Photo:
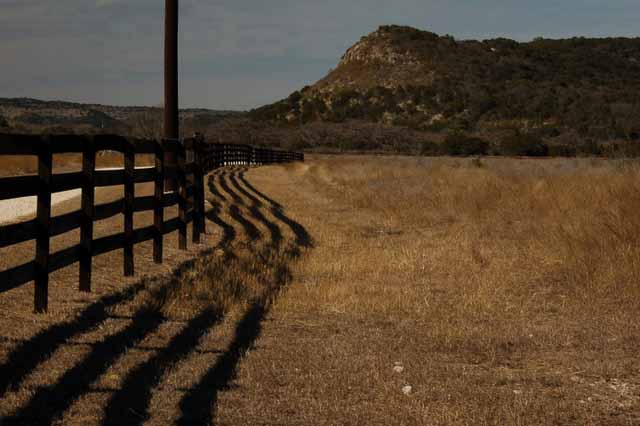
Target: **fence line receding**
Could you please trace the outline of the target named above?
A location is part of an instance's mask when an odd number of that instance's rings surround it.
[[[198,243],[205,230],[205,200],[204,177],[208,172],[225,165],[244,165],[255,166],[305,160],[302,153],[270,150],[245,145],[209,144],[200,138],[161,141],[130,139],[113,135],[79,136],[46,135],[42,136],[0,134],[0,156],[37,156],[39,170],[35,175],[4,177],[0,178],[0,200],[37,196],[37,210],[35,219],[0,226],[0,249],[35,239],[36,244],[34,260],[0,272],[0,293],[34,282],[34,311],[47,312],[49,274],[79,262],[79,290],[91,292],[92,258],[122,248],[124,256],[123,272],[126,277],[134,275],[134,245],[153,239],[153,258],[156,263],[163,262],[163,236],[178,230],[180,249],[187,249],[187,224],[192,223],[192,241]],[[81,209],[52,218],[52,193],[81,189]],[[82,171],[53,174],[53,154],[82,154]],[[120,214],[124,216],[123,231],[94,240],[93,234],[94,223]],[[104,170],[96,169],[96,155],[101,151],[117,151],[124,155],[124,168]],[[50,253],[50,238],[80,229],[80,240],[78,244],[54,253]],[[95,205],[95,187],[124,186],[124,198],[112,202]],[[138,229],[134,228],[134,213],[153,210],[153,225]],[[154,196],[135,196],[135,183],[154,183]],[[135,167],[135,154],[152,154],[155,158],[155,166]],[[168,220],[164,220],[164,209],[178,204],[178,217]],[[178,159],[176,167],[165,166],[165,154],[172,154]],[[165,193],[165,181],[174,181],[176,190]]]

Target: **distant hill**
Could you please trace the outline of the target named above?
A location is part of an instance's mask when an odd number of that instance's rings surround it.
[[[354,119],[409,127],[413,129],[434,132],[446,131],[491,132],[506,129],[537,133],[546,139],[568,134],[599,140],[622,139],[639,139],[640,132],[640,38],[575,38],[563,40],[538,39],[525,43],[504,39],[462,41],[409,27],[384,26],[362,39],[345,53],[337,67],[321,80],[290,95],[287,99],[250,111],[250,117],[271,122],[300,124],[319,121],[338,122]]]
[[[162,122],[162,109],[155,107],[133,106],[114,106],[95,104],[86,104],[58,101],[45,101],[27,98],[0,98],[0,127],[8,128],[14,131],[39,132],[64,132],[87,133],[110,132],[140,136],[151,136],[160,131]],[[182,121],[187,128],[197,130],[208,126],[224,118],[243,116],[242,112],[201,109],[184,109],[180,111]]]

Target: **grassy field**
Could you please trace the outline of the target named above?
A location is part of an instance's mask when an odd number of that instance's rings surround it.
[[[99,258],[104,282],[93,295],[67,301],[71,291],[63,274],[52,301],[53,313],[41,318],[30,315],[28,292],[1,295],[0,358],[0,424],[82,424],[361,425],[640,425],[640,322],[640,169],[634,163],[597,160],[440,159],[407,157],[315,156],[304,164],[219,170],[209,177],[207,243],[196,260],[176,259],[173,271],[142,270],[150,275],[142,280],[115,280],[121,266]],[[46,346],[48,354],[34,356]]]

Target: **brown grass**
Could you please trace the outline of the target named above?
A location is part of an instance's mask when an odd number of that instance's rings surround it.
[[[0,158],[0,177],[31,174],[36,174],[38,170],[37,156],[4,156]],[[54,173],[77,170],[82,168],[82,154],[55,154],[53,158]],[[96,157],[96,168],[124,167],[124,158],[123,154],[111,151],[102,151]],[[153,165],[153,156],[145,154],[136,155],[136,160],[137,166],[146,166]]]
[[[264,167],[247,171],[224,169],[210,177],[207,251],[170,273],[106,289],[99,297],[115,297],[124,290],[134,294],[107,306],[104,320],[81,313],[91,301],[44,320],[21,311],[23,307],[2,295],[0,371],[26,342],[37,348],[39,334],[58,344],[50,357],[31,368],[29,361],[13,365],[30,371],[18,387],[3,395],[0,412],[7,424],[52,419],[68,424],[252,424],[547,425],[634,425],[640,423],[640,369],[636,352],[640,344],[640,261],[640,218],[640,170],[632,164],[602,160],[470,160],[381,157],[313,157],[305,164]],[[49,332],[48,323],[59,324],[71,336]],[[97,325],[84,331],[75,330],[89,318]],[[411,385],[408,396],[401,389]]]
[[[216,394],[231,382],[240,359],[253,345],[273,301],[291,281],[290,264],[301,255],[301,247],[288,224],[294,223],[279,209],[276,218],[253,202],[226,202],[210,193],[207,245],[184,252],[176,251],[177,235],[169,235],[165,246],[166,260],[164,267],[152,265],[150,243],[136,246],[137,280],[121,278],[122,257],[119,251],[94,259],[94,295],[77,293],[77,266],[65,269],[51,276],[50,314],[41,316],[31,314],[31,285],[0,295],[3,308],[0,341],[0,420],[5,424],[136,424],[148,418],[151,424],[166,424],[172,420],[184,424],[203,424],[211,418]],[[0,268],[5,269],[33,258],[33,244],[25,243],[0,251]],[[225,171],[225,177],[211,176],[211,190],[241,201],[238,179]],[[116,217],[96,224],[96,238],[122,230],[122,218]],[[56,251],[78,242],[76,231],[54,239],[52,249]],[[122,197],[121,191],[110,188],[98,193],[98,203]],[[55,207],[55,215],[78,208],[76,199]],[[151,216],[147,213],[136,215],[136,227],[148,226]],[[152,188],[144,185],[137,189],[142,196]],[[166,210],[167,219],[175,215],[175,207]]]
[[[310,256],[293,271],[297,282],[274,306],[274,321],[258,344],[263,348],[247,358],[238,388],[221,401],[220,422],[228,424],[362,424],[507,425],[588,424],[627,425],[640,423],[640,375],[635,348],[640,347],[638,316],[640,312],[640,221],[635,213],[640,207],[640,170],[625,163],[584,160],[476,160],[339,157],[320,158],[286,172],[257,170],[254,176],[305,223],[318,244]],[[405,384],[413,387],[409,397],[400,392]],[[405,368],[402,374],[392,372],[396,362]]]

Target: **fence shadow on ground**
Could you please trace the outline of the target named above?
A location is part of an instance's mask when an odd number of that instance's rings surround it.
[[[38,333],[30,339],[19,344],[10,354],[7,361],[0,366],[0,400],[7,391],[19,388],[25,378],[41,364],[47,361],[55,351],[72,338],[94,330],[102,324],[109,318],[108,309],[115,306],[132,300],[146,286],[142,281],[117,293],[106,296],[89,305],[75,318],[71,321],[54,325]]]
[[[232,174],[231,178],[235,181],[237,189],[241,190],[241,187],[235,179],[237,175],[237,179],[244,185],[247,190],[251,192],[256,196],[261,198],[270,204],[269,210],[272,215],[278,220],[290,228],[296,237],[296,244],[302,247],[309,248],[313,248],[313,240],[305,228],[301,224],[290,218],[283,212],[283,206],[255,188],[245,177],[246,169],[242,169],[237,174]],[[258,207],[262,207],[263,203],[246,191],[243,191],[247,197],[251,197],[253,201]]]
[[[0,421],[1,425],[51,424],[69,408],[74,401],[91,390],[92,384],[102,375],[124,354],[158,329],[160,325],[168,320],[162,313],[145,305],[138,308],[129,319],[129,324],[122,330],[93,345],[89,353],[73,367],[65,372],[54,384],[38,388],[28,402],[11,416]],[[170,276],[151,280],[144,279],[125,290],[114,295],[107,296],[92,304],[71,322],[53,326],[18,346],[11,354],[7,363],[0,366],[0,371],[9,373],[3,379],[2,383],[5,390],[17,388],[28,375],[48,359],[58,349],[67,344],[67,340],[93,330],[105,323],[111,317],[108,313],[108,308],[131,301],[138,293],[149,288],[158,293],[179,284],[183,275],[193,268],[195,260],[189,260],[178,266]],[[204,319],[196,317],[185,328],[184,333],[188,335],[194,328],[200,327]],[[205,256],[211,253],[213,249],[204,251]],[[163,354],[164,348],[158,353]]]
[[[235,327],[233,340],[225,352],[200,380],[196,385],[187,390],[180,403],[181,416],[176,424],[183,426],[198,424],[206,425],[215,423],[215,413],[219,392],[227,389],[235,377],[238,365],[244,353],[252,347],[261,334],[263,320],[268,314],[272,302],[283,286],[290,282],[291,276],[288,264],[276,271],[271,282],[262,283],[269,289],[260,299],[252,301],[247,310]],[[247,231],[246,223],[238,215],[240,208],[239,204],[247,209],[253,218],[269,230],[271,238],[267,246],[269,250],[283,250],[284,256],[289,263],[301,255],[300,247],[312,247],[312,240],[305,228],[297,222],[285,215],[280,205],[271,200],[271,213],[280,224],[288,227],[295,236],[295,241],[284,246],[282,233],[279,225],[274,221],[269,221],[261,210],[266,206],[255,197],[259,194],[253,186],[241,185],[236,177],[244,173],[246,169],[242,168],[238,170],[230,170],[225,174],[216,176],[220,186],[237,204],[230,207],[231,216]],[[216,178],[212,176],[209,186],[216,184]],[[274,209],[280,210],[278,215],[272,214]],[[264,253],[253,253],[257,256],[264,256]],[[240,194],[244,195],[247,201],[243,200]],[[268,265],[275,268],[280,265]],[[243,183],[248,182],[243,178]]]
[[[313,247],[311,238],[303,226],[287,216],[282,206],[258,191],[244,178],[245,168],[216,170],[209,178],[209,186],[211,207],[205,217],[223,229],[221,243],[202,254],[209,257],[217,250],[223,250],[226,258],[233,258],[240,233],[247,239],[243,246],[269,270],[268,274],[260,276],[258,280],[264,291],[246,302],[247,309],[235,325],[232,341],[194,386],[185,390],[179,405],[178,425],[213,424],[219,392],[227,388],[234,379],[242,355],[253,346],[261,334],[262,323],[279,291],[291,281],[290,264],[302,254],[301,249]],[[169,319],[159,310],[145,304],[136,308],[130,317],[115,317],[128,320],[127,326],[92,345],[88,353],[67,371],[53,384],[35,389],[28,401],[8,417],[0,420],[1,425],[51,424],[59,420],[75,401],[92,390],[95,384],[129,349],[137,346]],[[126,373],[121,386],[110,395],[104,409],[103,425],[141,425],[150,418],[149,408],[153,394],[167,373],[197,351],[202,338],[224,319],[224,312],[214,307],[207,307],[185,323],[182,328],[164,347],[156,348],[152,356]],[[97,329],[110,318],[109,309],[130,302],[141,292],[153,285],[155,294],[163,294],[180,285],[182,277],[194,267],[195,258],[179,266],[168,280],[143,280],[118,293],[104,297],[88,306],[73,320],[47,328],[29,340],[19,344],[0,368],[0,396],[21,386],[25,378],[48,360],[71,339]],[[295,237],[290,240],[284,237],[282,227],[288,228]],[[237,226],[225,222],[221,217],[225,212]],[[269,238],[265,239],[258,226],[266,228]]]

